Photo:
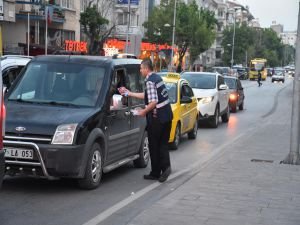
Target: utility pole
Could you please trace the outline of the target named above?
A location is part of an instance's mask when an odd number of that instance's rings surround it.
[[[296,47],[295,74],[294,78],[293,87],[293,100],[292,109],[291,128],[290,149],[290,151],[288,155],[284,161],[282,162],[285,164],[289,164],[300,165],[299,149],[299,145],[300,123],[300,116],[299,112],[300,106],[300,56],[300,3],[299,1],[298,20],[297,38]]]
[[[128,21],[127,25],[126,40],[125,53],[128,53],[128,47],[129,37],[130,21],[131,20],[130,16],[131,0],[127,0],[128,2]]]
[[[176,21],[176,10],[177,0],[175,0],[174,5],[173,23],[172,38],[172,42],[171,55],[170,66],[172,72],[173,70],[173,59],[175,39],[175,35]]]

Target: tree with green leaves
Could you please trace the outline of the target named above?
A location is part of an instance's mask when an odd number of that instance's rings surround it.
[[[236,27],[235,41],[234,52],[234,64],[247,64],[252,58],[266,58],[268,66],[273,67],[281,65],[285,65],[284,61],[288,62],[293,61],[294,51],[282,44],[281,40],[273,30],[269,28],[257,28],[249,27],[245,24],[237,24]],[[232,49],[233,27],[227,27],[223,32],[222,48],[224,48],[223,61],[224,65],[230,65],[231,59]],[[246,57],[248,62],[246,63]]]
[[[203,9],[199,9],[195,1],[187,4],[181,0],[177,5],[175,32],[175,43],[178,47],[179,63],[176,71],[181,72],[182,62],[188,48],[190,52],[190,60],[192,64],[197,57],[211,46],[215,38],[215,25],[218,23],[214,16],[214,13]],[[172,38],[172,25],[174,11],[169,9],[174,9],[175,1],[162,0],[159,6],[155,7],[148,19],[148,21],[144,23],[144,27],[147,28],[146,36],[148,41],[161,44],[166,43],[171,44]],[[165,25],[169,23],[169,27]]]
[[[108,0],[105,2],[100,1],[102,4],[105,3],[107,4],[107,7],[105,7],[99,8],[99,0],[97,0],[96,4],[95,5],[94,1],[89,2],[89,4],[85,10],[85,11],[80,14],[80,23],[83,27],[83,31],[86,36],[88,39],[89,46],[88,49],[88,53],[91,55],[99,55],[105,41],[109,36],[112,32],[115,27],[115,25],[109,26],[109,20],[104,16],[107,15],[107,10],[109,10],[109,6],[114,2],[112,0]]]

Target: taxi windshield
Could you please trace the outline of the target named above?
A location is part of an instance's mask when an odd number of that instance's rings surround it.
[[[104,78],[105,69],[100,67],[80,64],[51,62],[34,62],[29,65],[24,74],[19,82],[14,88],[8,98],[9,101],[17,101],[35,104],[44,104],[83,107],[94,107],[98,98]]]
[[[177,102],[177,84],[175,83],[169,82],[165,82],[165,85],[168,92],[170,103],[173,104]]]

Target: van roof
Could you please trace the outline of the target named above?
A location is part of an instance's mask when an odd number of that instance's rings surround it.
[[[37,56],[31,61],[51,62],[67,62],[85,64],[89,63],[90,64],[101,65],[105,65],[109,64],[116,65],[137,64],[140,64],[142,60],[129,58],[123,58],[113,59],[110,57],[100,56],[96,56],[76,55],[43,55],[41,56]]]

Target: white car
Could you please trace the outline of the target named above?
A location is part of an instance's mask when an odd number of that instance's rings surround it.
[[[1,65],[3,82],[3,86],[9,88],[20,72],[27,64],[33,57],[21,55],[6,55],[1,57]]]
[[[285,81],[285,77],[284,72],[275,70],[275,74],[273,75],[272,76],[272,81],[271,79],[272,83],[275,81],[279,82],[280,80],[283,84]]]
[[[229,98],[229,91],[228,87],[225,83],[224,78],[221,74],[217,73],[203,72],[185,72],[181,74],[181,78],[186,79],[190,84],[198,101],[199,121],[204,120],[209,122],[210,126],[217,129],[219,122],[219,116],[221,116],[223,122],[228,123],[230,115]]]

